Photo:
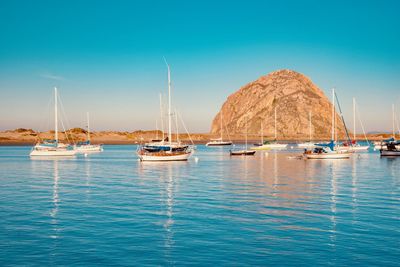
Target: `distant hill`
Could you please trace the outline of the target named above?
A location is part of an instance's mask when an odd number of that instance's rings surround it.
[[[269,136],[273,136],[274,132],[274,109],[277,108],[277,125],[278,139],[291,138],[305,138],[309,132],[309,111],[312,111],[312,131],[314,136],[328,138],[331,133],[331,102],[317,86],[308,78],[303,74],[290,70],[278,70],[247,84],[231,95],[228,98],[214,119],[211,126],[211,134],[216,134],[220,133],[220,115],[223,111],[223,128],[226,127],[230,134],[235,134],[246,133],[245,125],[247,120],[248,130],[248,134],[261,134],[261,122],[263,122],[264,127],[263,135]],[[344,128],[339,116],[336,112],[337,129],[340,136],[344,136]]]

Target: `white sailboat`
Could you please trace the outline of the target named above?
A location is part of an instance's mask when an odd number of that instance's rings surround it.
[[[297,144],[297,147],[300,148],[306,148],[310,149],[316,146],[314,144],[312,141],[312,118],[311,109],[309,112],[309,141],[307,142]]]
[[[66,144],[59,143],[58,132],[58,99],[57,88],[54,88],[54,92],[55,110],[54,108],[55,116],[55,135],[54,140],[46,140],[41,143],[36,144],[32,149],[29,156],[35,157],[40,156],[44,157],[55,156],[74,156],[76,153],[76,151],[72,149],[72,147]]]
[[[357,143],[356,136],[356,101],[354,97],[353,98],[353,141],[352,139],[351,143],[347,142],[345,142],[340,146],[337,147],[338,150],[347,151],[358,152],[363,151],[367,151],[369,148],[369,142],[366,136],[362,122],[360,121],[365,138],[366,141],[368,145],[359,145],[361,144]]]
[[[264,143],[260,146],[253,147],[250,149],[261,150],[266,150],[273,149],[277,150],[281,149],[285,149],[287,148],[287,144],[278,143],[277,140],[277,111],[275,106],[274,113],[274,141],[270,142],[271,141],[264,141]]]
[[[223,138],[223,125],[222,114],[222,110],[221,108],[220,119],[220,138],[213,139],[212,138],[210,142],[206,143],[206,146],[228,146],[232,145],[232,142],[230,141],[224,141]]]
[[[90,135],[89,112],[87,112],[87,140],[84,142],[80,142],[74,146],[75,150],[79,153],[94,152],[99,152],[103,151],[103,146],[99,144],[91,144]]]
[[[260,127],[261,131],[260,138],[260,143],[255,143],[253,147],[250,147],[251,150],[267,150],[270,148],[263,148],[264,142],[264,131],[263,122],[261,119],[261,123]]]
[[[310,159],[346,159],[350,158],[350,153],[346,151],[340,151],[336,149],[335,140],[335,91],[336,90],[332,89],[332,123],[331,138],[331,142],[327,144],[319,144],[321,145],[316,144],[317,148],[316,146],[313,150],[306,150],[303,154],[305,158]]]
[[[189,145],[183,144],[177,139],[177,142],[172,142],[172,124],[171,119],[172,115],[171,110],[171,89],[170,68],[167,62],[166,63],[168,71],[168,141],[166,142],[162,141],[157,143],[150,146],[146,144],[140,147],[137,152],[138,156],[141,161],[187,161],[192,154],[193,150]],[[178,139],[178,133],[176,138]]]

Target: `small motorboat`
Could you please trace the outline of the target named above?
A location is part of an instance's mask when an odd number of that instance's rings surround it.
[[[400,145],[400,141],[390,141],[386,143],[384,147],[383,144],[381,150],[380,148],[380,153],[381,157],[384,156],[400,156],[400,149],[396,147],[396,146]]]
[[[233,156],[244,156],[255,155],[256,151],[252,150],[248,150],[244,149],[246,150],[230,150],[230,155]]]

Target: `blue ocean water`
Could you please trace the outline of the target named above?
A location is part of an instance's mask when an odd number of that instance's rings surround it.
[[[230,157],[227,148],[207,148],[200,145],[193,158],[188,162],[153,163],[139,162],[135,154],[136,146],[106,146],[103,153],[67,159],[31,160],[28,155],[31,147],[0,147],[0,266],[70,266],[74,265],[89,266],[107,265],[118,266],[244,265],[311,266],[344,266],[349,265],[368,266],[400,266],[400,158],[380,158],[377,152],[362,153],[347,160],[300,160],[287,158],[294,153],[259,152],[253,157]]]

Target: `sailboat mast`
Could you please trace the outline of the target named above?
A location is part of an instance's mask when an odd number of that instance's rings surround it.
[[[220,132],[220,137],[222,141],[223,134],[222,132],[223,132],[222,116],[222,110],[221,108],[220,121],[220,127],[221,131]]]
[[[245,142],[245,149],[247,152],[247,142],[248,144],[247,139],[247,130],[248,132],[247,125],[247,117],[246,119],[246,123],[245,121],[246,125],[245,124],[246,129]]]
[[[309,112],[309,142],[311,142],[312,130],[312,124],[311,120],[312,118],[311,109]]]
[[[172,133],[171,116],[171,85],[170,72],[170,68],[168,64],[169,63],[165,63],[167,64],[168,72],[168,135],[169,143],[171,146],[172,138]]]
[[[158,125],[158,120],[156,120],[156,140],[159,140],[158,136],[159,138],[158,134],[159,130]]]
[[[175,108],[175,120],[176,134],[176,138],[178,143],[180,142],[179,138],[179,134],[178,123],[177,112]]]
[[[356,138],[356,113],[355,115],[356,111],[356,102],[354,96],[353,99],[353,139],[355,142]]]
[[[57,144],[58,142],[58,114],[57,103],[58,105],[57,100],[58,98],[57,93],[57,89],[56,87],[54,88],[55,94],[55,140]]]
[[[264,133],[263,128],[263,123],[261,119],[261,144],[263,144],[263,131]]]
[[[87,138],[89,142],[90,140],[90,127],[89,116],[89,112],[87,112]]]
[[[331,140],[334,141],[335,139],[335,90],[333,87],[332,92],[332,123],[331,136]]]
[[[160,109],[161,125],[162,137],[162,141],[164,141],[164,125],[163,110],[162,98],[162,94],[160,92],[159,96],[160,104]]]
[[[392,105],[392,124],[393,138],[395,138],[395,107],[393,103]]]
[[[274,139],[277,140],[277,113],[276,108],[275,106],[274,113],[274,123],[275,127],[273,128],[275,128],[274,133],[275,131],[274,136],[275,136]]]

